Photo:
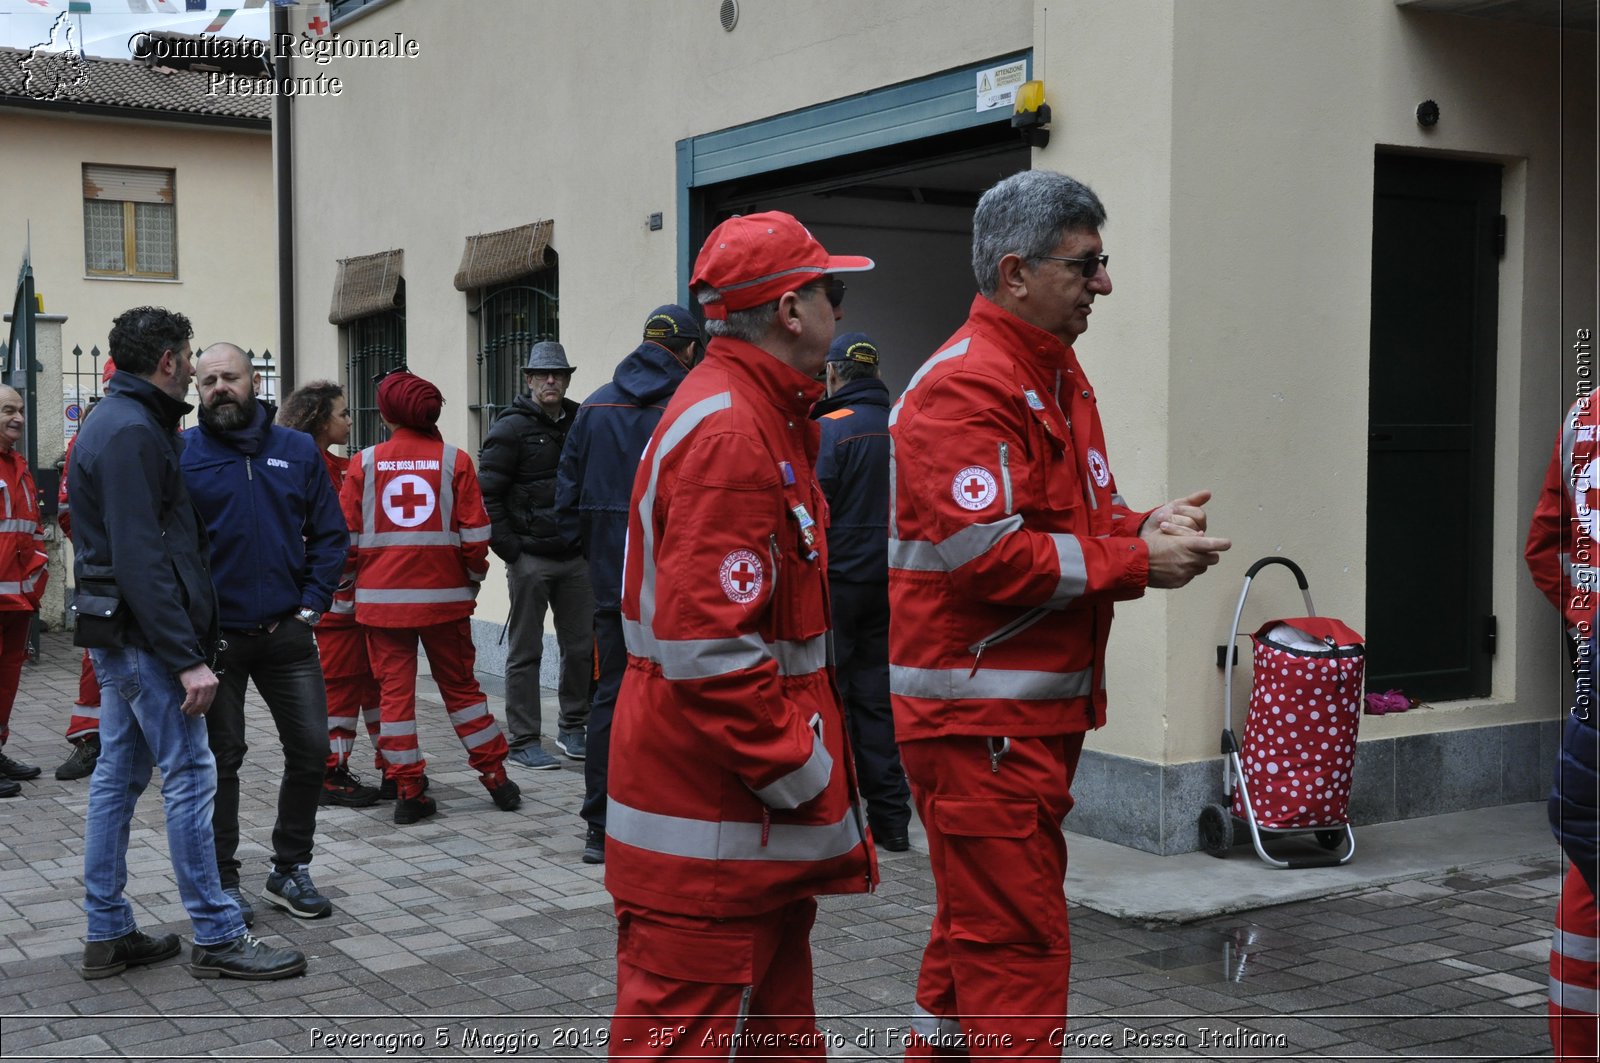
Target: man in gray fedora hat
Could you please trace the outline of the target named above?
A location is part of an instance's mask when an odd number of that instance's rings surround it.
[[[557,748],[570,759],[583,760],[586,754],[586,728],[592,684],[594,600],[587,565],[579,548],[564,541],[555,508],[558,464],[564,441],[579,405],[565,396],[574,370],[560,342],[542,341],[532,346],[522,372],[527,389],[494,420],[479,455],[479,481],[492,525],[491,549],[506,563],[510,596],[509,639],[505,678],[506,714],[510,752],[506,763],[532,769],[554,769],[559,762],[541,746],[540,672],[546,608],[553,608],[560,656],[559,711],[555,740]]]

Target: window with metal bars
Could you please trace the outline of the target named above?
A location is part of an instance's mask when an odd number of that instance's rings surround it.
[[[406,345],[404,312],[401,308],[354,320],[348,327],[346,399],[352,416],[352,433],[349,445],[351,452],[385,441],[388,433],[377,410],[375,377],[405,365]],[[396,299],[403,299],[403,286]]]
[[[480,444],[498,413],[510,405],[523,387],[522,368],[534,343],[559,339],[559,285],[555,251],[547,250],[547,268],[503,284],[481,289],[481,300],[469,311],[477,317],[478,345],[477,354],[478,400],[471,408],[477,415]]]
[[[175,174],[174,170],[85,164],[82,169],[84,224],[85,272],[90,276],[128,276],[172,279],[177,277],[177,250],[175,200]]]

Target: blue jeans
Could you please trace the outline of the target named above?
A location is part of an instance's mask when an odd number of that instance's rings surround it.
[[[85,845],[85,905],[89,941],[115,940],[137,929],[131,905],[124,899],[130,826],[137,801],[150,781],[153,764],[162,769],[162,792],[170,856],[182,902],[190,915],[195,945],[213,945],[238,938],[246,931],[237,904],[223,892],[215,859],[212,818],[217,775],[203,716],[186,716],[179,710],[185,694],[176,677],[161,661],[141,649],[126,647],[90,651],[102,690],[100,727],[101,754],[90,782]]]

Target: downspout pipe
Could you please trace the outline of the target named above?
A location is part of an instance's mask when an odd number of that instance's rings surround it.
[[[274,73],[277,82],[272,125],[275,173],[275,189],[278,253],[278,327],[279,403],[296,385],[296,328],[292,105],[287,86],[292,83],[292,58],[284,48],[282,54],[274,54]],[[272,52],[278,53],[277,42],[290,35],[289,14],[287,7],[273,5]]]

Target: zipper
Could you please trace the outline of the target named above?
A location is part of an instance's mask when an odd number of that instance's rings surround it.
[[[998,447],[1005,502],[1005,515],[1010,516],[1013,511],[1013,492],[1009,464],[1009,442],[1001,441]]]
[[[1041,606],[1036,607],[987,636],[968,648],[975,656],[969,679],[975,674],[979,667],[982,655],[989,646],[1008,640],[1040,621],[1053,610]]]
[[[253,480],[251,457],[246,456],[246,462],[247,480]]]
[[[775,601],[778,589],[778,579],[781,571],[780,554],[776,534],[772,532],[769,536],[769,553],[773,568],[771,600]]]

